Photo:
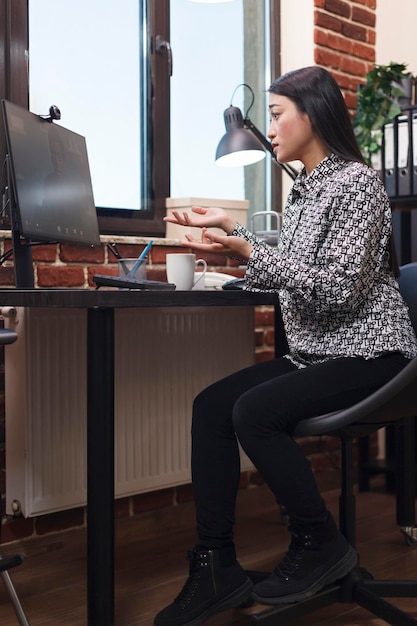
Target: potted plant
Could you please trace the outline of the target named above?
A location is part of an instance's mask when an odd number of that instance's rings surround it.
[[[407,69],[407,64],[392,62],[387,65],[377,65],[365,76],[366,82],[359,86],[357,102],[357,108],[353,123],[356,136],[364,158],[370,165],[373,157],[377,155],[381,148],[383,132],[383,126],[391,121],[402,112],[400,108],[411,104],[411,93],[414,77]]]

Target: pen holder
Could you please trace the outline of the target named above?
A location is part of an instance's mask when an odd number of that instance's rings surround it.
[[[122,277],[127,276],[137,263],[138,259],[136,258],[128,258],[124,259],[118,259],[118,275]],[[141,280],[146,278],[146,258],[139,263],[134,275],[133,278]]]

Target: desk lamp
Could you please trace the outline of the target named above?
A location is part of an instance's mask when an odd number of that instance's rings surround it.
[[[271,144],[268,140],[253,123],[248,116],[248,114],[254,103],[254,93],[252,89],[249,85],[242,83],[234,90],[231,100],[232,101],[237,89],[242,86],[248,88],[251,94],[252,99],[244,118],[240,109],[231,105],[224,111],[224,117],[226,132],[220,141],[217,148],[215,160],[217,165],[226,167],[233,166],[242,166],[257,162],[266,157],[265,151],[269,152],[273,158],[275,163],[279,165],[294,181],[298,173],[293,167],[285,163],[278,162],[273,151]]]

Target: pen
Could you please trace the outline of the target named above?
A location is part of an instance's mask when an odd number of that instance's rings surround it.
[[[122,258],[116,246],[116,244],[112,244],[108,242],[106,244],[109,251],[119,260]]]
[[[129,272],[127,276],[131,278],[132,276],[133,278],[140,264],[145,258],[153,243],[152,239],[147,245],[141,254],[138,258],[130,272]]]
[[[128,275],[129,269],[128,271],[128,267],[126,264],[122,259],[122,257],[116,246],[116,244],[112,244],[108,242],[106,243],[107,247],[109,251],[111,251],[117,260],[120,261],[122,267],[125,275]]]

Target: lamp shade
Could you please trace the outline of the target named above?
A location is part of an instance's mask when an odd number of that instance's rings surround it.
[[[257,162],[265,158],[266,154],[264,149],[261,143],[251,131],[245,128],[242,114],[239,108],[231,106],[224,111],[224,117],[226,132],[220,141],[217,148],[215,160],[217,165],[225,167],[242,166]]]

